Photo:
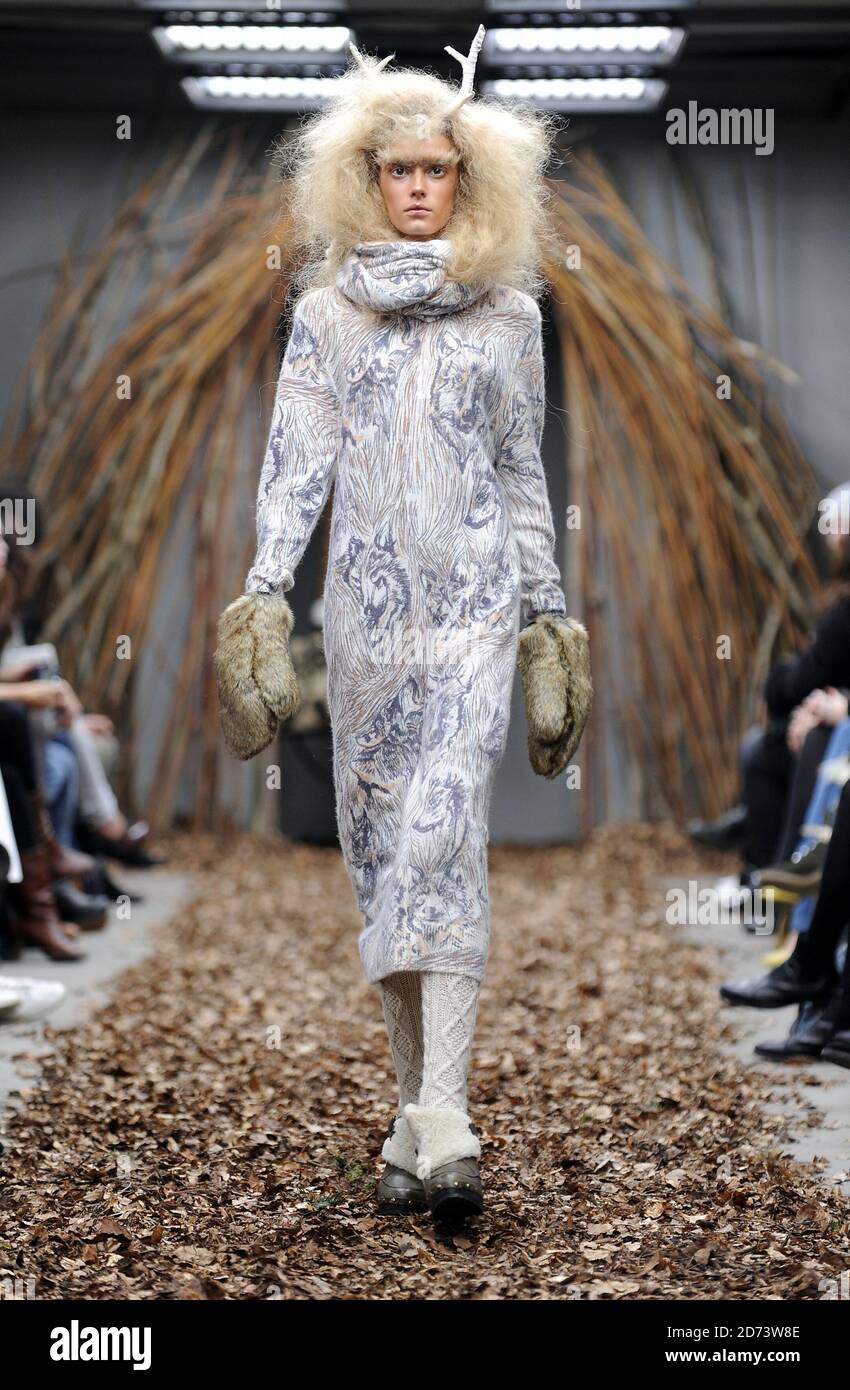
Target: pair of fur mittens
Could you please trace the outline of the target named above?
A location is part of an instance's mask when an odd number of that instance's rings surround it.
[[[577,749],[592,707],[592,687],[588,633],[583,625],[574,619],[550,613],[541,613],[519,633],[517,663],[521,675],[527,716],[529,757],[535,773],[552,779],[565,769]]]
[[[214,655],[222,732],[229,752],[241,761],[252,758],[269,744],[276,733],[279,721],[288,718],[299,707],[300,693],[290,654],[289,639],[295,618],[286,598],[282,594],[245,593],[227,607],[218,619],[218,643]]]

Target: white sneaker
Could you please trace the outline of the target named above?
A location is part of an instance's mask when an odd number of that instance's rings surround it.
[[[742,905],[751,897],[752,890],[748,887],[742,885],[739,876],[733,875],[719,878],[714,882],[714,891],[716,895],[717,901],[722,908],[729,909],[735,906]]]
[[[0,985],[0,1021],[13,1013],[18,1006],[22,1003],[23,997],[22,992],[7,987],[5,984]]]
[[[0,1018],[4,1021],[16,1022],[29,1020],[48,1012],[60,1004],[66,995],[66,988],[61,982],[40,980],[35,978],[19,976],[10,977],[0,976]]]

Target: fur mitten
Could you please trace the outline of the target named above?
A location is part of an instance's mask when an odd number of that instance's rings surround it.
[[[287,718],[299,707],[300,693],[289,650],[289,638],[295,618],[287,599],[281,594],[245,593],[227,607],[218,619],[218,645],[214,654],[222,732],[228,749],[234,757],[244,760],[252,758],[269,744],[276,733],[279,721]]]
[[[566,768],[579,745],[592,705],[592,688],[588,634],[584,626],[575,619],[547,612],[539,614],[519,635],[517,662],[521,675],[527,716],[529,757],[535,773],[552,779]]]

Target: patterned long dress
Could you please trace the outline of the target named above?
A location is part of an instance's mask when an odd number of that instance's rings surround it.
[[[566,611],[554,550],[552,515],[539,451],[545,403],[540,311],[533,297],[510,287],[461,286],[444,275],[448,240],[405,240],[357,245],[337,274],[335,285],[310,291],[298,301],[282,368],[257,501],[257,549],[245,591],[286,592],[335,482],[324,600],[324,629],[339,841],[363,920],[358,947],[370,983],[402,969],[459,972],[483,979],[489,946],[488,815],[493,778],[506,745],[519,625],[541,610]]]

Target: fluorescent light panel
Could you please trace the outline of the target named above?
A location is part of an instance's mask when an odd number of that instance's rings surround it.
[[[348,41],[352,36],[352,30],[344,26],[247,25],[235,24],[179,24],[153,29],[154,38],[164,55],[175,61],[192,62],[255,60],[268,65],[346,57]]]
[[[237,76],[223,75],[183,77],[180,84],[193,105],[202,109],[244,111],[264,110],[275,111],[302,111],[321,107],[336,88],[337,79],[330,77],[305,78],[293,76]]]
[[[521,14],[542,13],[553,16],[566,15],[578,18],[583,14],[601,12],[610,14],[655,11],[661,13],[683,8],[694,9],[701,5],[701,0],[581,0],[580,4],[573,5],[563,2],[555,5],[542,3],[538,0],[485,0],[485,11],[492,14],[505,13]]]
[[[532,63],[587,63],[622,62],[651,64],[656,66],[673,62],[678,58],[685,36],[683,29],[661,26],[564,26],[557,27],[521,28],[500,28],[492,30],[486,36],[481,55],[482,59],[494,65],[504,65],[511,62]]]
[[[655,110],[666,95],[669,84],[659,79],[624,77],[618,78],[527,79],[498,79],[481,83],[481,91],[561,111],[614,113]],[[180,84],[194,106],[205,109],[241,111],[300,111],[321,107],[335,89],[336,78],[304,78],[293,76],[221,75],[184,77]]]
[[[335,16],[345,7],[336,0],[302,0],[298,3],[264,4],[262,0],[134,0],[143,9],[158,11],[167,11],[177,14],[183,12],[206,12],[217,17],[223,14],[234,12],[259,15],[272,15],[276,18],[289,14],[318,13],[328,17]]]
[[[503,78],[486,81],[481,84],[482,92],[555,110],[581,112],[631,112],[656,110],[666,95],[669,83],[659,79],[636,77],[576,78]]]

